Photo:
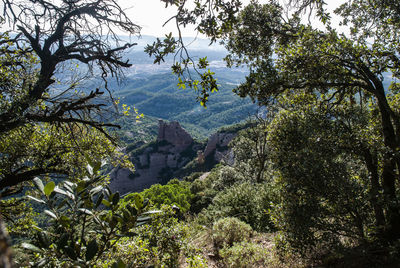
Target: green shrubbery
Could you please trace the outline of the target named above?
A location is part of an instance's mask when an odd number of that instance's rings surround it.
[[[237,184],[218,193],[214,198],[211,205],[206,209],[202,213],[206,220],[209,222],[215,221],[221,218],[228,217],[235,217],[249,224],[257,231],[264,231],[273,230],[274,228],[269,216],[269,211],[271,199],[269,189],[267,185],[259,184],[254,184],[247,182]]]
[[[188,245],[189,235],[189,228],[187,224],[183,222],[179,222],[176,214],[170,206],[162,206],[160,213],[152,215],[148,224],[141,226],[136,229],[136,236],[129,238],[125,238],[118,241],[113,250],[104,255],[101,260],[97,263],[98,267],[114,267],[112,265],[121,259],[127,267],[140,267],[149,266],[174,268],[179,266],[183,262],[187,263],[188,267],[206,267],[203,257]]]
[[[212,239],[216,248],[219,249],[232,246],[236,242],[248,241],[253,233],[251,226],[243,222],[236,218],[232,217],[226,217],[228,218],[223,218],[214,223],[212,230]]]
[[[81,179],[77,178],[72,181],[66,180],[57,185],[52,181],[45,184],[38,178],[33,179],[37,189],[28,198],[41,205],[47,218],[47,225],[42,228],[34,226],[32,231],[28,233],[29,243],[25,242],[19,245],[28,252],[17,261],[21,265],[26,265],[28,261],[30,266],[49,267],[73,266],[88,267],[93,265],[105,254],[114,248],[120,238],[134,235],[133,230],[139,225],[148,221],[148,217],[143,217],[144,214],[149,214],[153,212],[144,212],[146,203],[141,196],[136,196],[134,204],[120,208],[120,198],[119,193],[112,193],[105,183],[104,176],[98,175],[101,167],[101,162],[94,162],[93,166],[87,165],[87,177]],[[105,209],[98,209],[102,205]]]
[[[254,243],[250,242],[237,242],[230,247],[226,247],[221,249],[219,253],[226,267],[235,268],[248,268],[252,267],[256,268],[261,267],[268,267],[267,258],[268,254],[268,250],[261,244]]]
[[[145,198],[149,199],[154,206],[159,207],[163,205],[175,205],[179,207],[183,213],[190,209],[190,203],[192,198],[192,194],[190,191],[190,183],[183,181],[179,181],[178,179],[174,179],[169,181],[166,185],[162,185],[158,184],[153,185],[148,189],[145,190],[140,194]]]

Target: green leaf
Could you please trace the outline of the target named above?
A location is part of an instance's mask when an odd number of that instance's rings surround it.
[[[138,223],[143,222],[147,222],[152,219],[150,218],[152,217],[146,216],[148,217],[138,217],[137,220]]]
[[[96,208],[101,204],[104,197],[105,196],[101,193],[98,198],[95,205]]]
[[[55,187],[55,182],[53,181],[48,182],[45,186],[43,191],[48,198],[52,192],[53,192]]]
[[[77,209],[82,212],[83,212],[83,213],[88,215],[93,216],[93,214],[90,210],[82,208],[79,208],[81,209]]]
[[[111,205],[111,203],[105,199],[103,199],[102,202],[102,204],[108,207],[112,206]]]
[[[142,215],[146,215],[153,214],[162,213],[162,211],[160,210],[149,210],[151,211],[147,211],[143,213],[142,214]]]
[[[86,167],[87,170],[90,175],[93,176],[93,174],[94,174],[92,165],[88,164]]]
[[[51,217],[55,219],[57,219],[57,217],[54,213],[49,210],[44,210],[44,214],[45,213]]]
[[[45,201],[34,197],[29,195],[27,195],[27,199],[28,198],[36,202],[44,204],[47,203]]]
[[[34,183],[37,188],[43,193],[44,193],[44,186],[42,180],[37,177],[36,176],[33,180]]]
[[[36,231],[43,232],[43,231],[44,230],[39,227],[35,225],[32,225],[32,228],[36,230]]]
[[[129,211],[131,215],[136,216],[137,216],[138,212],[136,208],[136,207],[129,205],[128,204],[127,208]]]
[[[75,196],[71,193],[63,190],[57,186],[57,187],[54,188],[54,192],[64,195],[68,197],[72,200],[75,200]]]
[[[98,186],[90,190],[90,194],[93,195],[94,195],[100,192],[103,188],[103,186],[99,185],[101,186]]]
[[[41,253],[42,251],[41,249],[36,246],[29,243],[23,243],[22,242],[21,247],[35,252]]]
[[[91,240],[87,246],[87,250],[85,255],[86,261],[89,261],[93,259],[96,255],[98,251],[98,246],[96,240]]]

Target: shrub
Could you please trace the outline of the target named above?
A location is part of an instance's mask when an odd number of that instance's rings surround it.
[[[169,206],[162,206],[162,213],[153,215],[150,224],[144,225],[139,229],[140,237],[148,241],[152,254],[153,264],[157,267],[178,267],[180,254],[186,243],[187,235],[187,227],[182,223],[178,223],[175,213]]]
[[[148,189],[144,190],[141,194],[143,197],[149,199],[153,205],[159,208],[163,205],[175,205],[179,207],[182,212],[188,211],[190,207],[190,203],[193,196],[190,190],[190,182],[180,181],[178,179],[174,179],[170,181],[169,180],[168,184],[164,185],[157,184],[153,185]]]
[[[26,255],[32,252],[31,259],[33,266],[44,267],[55,267],[68,266],[91,267],[102,256],[112,249],[121,237],[131,236],[135,227],[148,221],[148,215],[154,212],[144,212],[146,205],[142,197],[137,198],[134,206],[130,206],[120,209],[120,196],[118,192],[112,193],[109,188],[104,186],[105,177],[100,174],[101,162],[94,162],[92,166],[87,164],[88,176],[82,179],[77,178],[72,181],[66,180],[56,186],[55,182],[51,181],[44,185],[38,177],[33,180],[36,186],[32,196],[26,196],[41,205],[44,209],[42,214],[47,216],[48,225],[45,230],[34,225],[29,235],[29,243],[23,242],[20,247],[26,250]],[[100,209],[101,204],[109,210]],[[119,208],[121,213],[116,213]],[[146,213],[146,217],[142,216]]]
[[[232,246],[236,242],[248,241],[251,236],[253,232],[251,226],[243,222],[236,218],[232,217],[227,217],[229,218],[224,218],[219,220],[213,225],[212,232],[212,238],[215,245],[217,249],[222,248],[228,246]]]
[[[261,245],[255,243],[247,242],[242,242],[238,243],[234,243],[232,247],[228,247],[222,248],[219,252],[224,264],[228,267],[233,268],[264,267],[267,265],[267,261],[266,256],[268,256],[267,250]]]
[[[130,265],[130,267],[144,267],[149,264],[149,261],[151,261],[152,251],[147,240],[144,240],[140,237],[136,237],[134,238],[123,238],[117,243],[112,251],[108,252],[102,256],[101,260],[98,261],[96,267],[102,267],[106,268],[111,267],[119,260],[123,260],[124,263]]]
[[[272,230],[274,227],[270,219],[268,212],[271,200],[271,194],[267,185],[261,184],[254,184],[247,182],[241,184],[235,185],[217,194],[213,200],[211,205],[203,212],[206,219],[210,222],[226,217],[236,217],[242,221],[251,225],[255,230],[260,231]]]

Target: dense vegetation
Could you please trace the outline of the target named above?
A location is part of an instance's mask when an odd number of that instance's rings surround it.
[[[350,32],[341,35],[333,26],[322,0],[290,1],[291,13],[275,0],[263,5],[255,1],[242,8],[239,0],[227,1],[195,0],[194,10],[184,8],[186,1],[161,1],[179,7],[175,19],[179,28],[192,23],[213,41],[221,38],[229,52],[225,60],[230,66],[243,65],[249,68],[249,75],[234,91],[242,97],[249,96],[269,111],[240,131],[230,145],[235,161],[229,164],[223,162],[209,171],[192,173],[183,180],[172,180],[165,185],[155,185],[141,192],[122,196],[109,190],[105,163],[129,165],[107,128],[115,126],[103,112],[113,106],[128,113],[128,107],[113,99],[114,106],[106,105],[99,89],[88,91],[77,79],[87,79],[74,72],[56,82],[57,73],[63,70],[64,63],[89,65],[89,73],[100,70],[106,90],[108,75],[130,65],[121,59],[120,52],[133,45],[116,46],[120,41],[113,31],[116,27],[134,34],[138,30],[115,1],[61,1],[60,8],[41,0],[26,0],[24,5],[4,0],[4,21],[15,25],[20,34],[0,33],[1,82],[0,109],[0,182],[2,213],[14,241],[14,261],[21,266],[64,267],[144,267],[150,265],[157,267],[304,267],[311,266],[342,267],[396,267],[400,261],[400,113],[399,109],[400,43],[400,4],[390,0],[347,1],[334,12]],[[192,88],[203,106],[227,109],[220,101],[213,103],[211,94],[220,88],[204,57],[197,64],[189,58],[181,39],[169,35],[145,49],[159,63],[169,54],[176,52],[180,60],[172,66],[179,88]],[[157,97],[144,86],[133,94],[143,98],[142,109],[153,107]],[[323,25],[318,30],[301,18],[314,13]],[[7,199],[3,197],[21,192],[26,185],[31,185],[23,198]],[[186,102],[186,94],[180,99],[166,87],[168,99]],[[9,260],[9,252],[2,250],[2,266]],[[141,140],[124,138],[136,149]],[[8,243],[4,235],[0,237],[3,246]],[[170,116],[186,120],[184,114]],[[129,99],[129,91],[122,91],[125,97]],[[80,31],[91,34],[83,38]],[[159,111],[153,109],[154,116],[159,116]],[[103,36],[104,31],[112,33],[107,37]]]

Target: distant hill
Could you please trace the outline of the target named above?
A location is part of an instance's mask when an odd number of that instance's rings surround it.
[[[255,114],[257,110],[257,105],[253,104],[250,99],[242,99],[235,95],[232,90],[244,76],[244,72],[220,68],[217,71],[218,81],[221,89],[217,93],[212,93],[206,108],[202,107],[196,100],[197,93],[190,89],[181,90],[177,88],[177,77],[169,73],[158,73],[151,75],[132,76],[127,78],[124,84],[116,94],[121,98],[121,103],[136,107],[142,113],[147,117],[153,117],[158,119],[179,121],[194,137],[205,137],[223,126],[238,123]]]
[[[189,88],[184,90],[177,87],[178,77],[173,74],[170,68],[174,61],[173,55],[167,57],[165,62],[159,65],[153,63],[154,59],[143,52],[145,46],[155,41],[157,37],[143,36],[139,39],[130,40],[138,43],[125,56],[133,66],[125,71],[125,78],[121,85],[110,80],[109,85],[113,90],[114,97],[119,97],[121,103],[137,108],[145,116],[138,124],[134,118],[126,117],[122,118],[117,121],[122,127],[119,133],[125,144],[133,146],[150,141],[156,135],[159,118],[166,121],[178,121],[189,132],[191,136],[198,140],[204,139],[222,127],[242,122],[257,112],[258,106],[252,103],[250,99],[243,99],[234,94],[232,90],[243,81],[247,73],[247,69],[225,67],[223,60],[227,53],[223,46],[216,44],[209,46],[209,40],[201,39],[194,40],[190,39],[184,40],[187,44],[191,43],[188,47],[190,55],[193,59],[206,56],[210,64],[210,69],[215,72],[220,89],[218,92],[212,93],[207,104],[207,110],[196,101],[197,93]]]

